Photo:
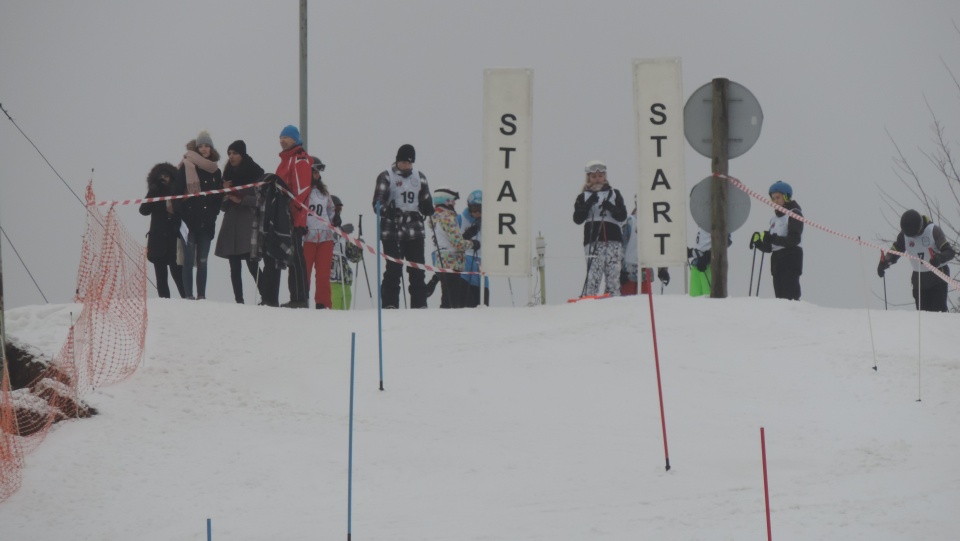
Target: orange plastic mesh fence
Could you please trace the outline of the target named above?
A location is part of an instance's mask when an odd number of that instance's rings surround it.
[[[7,370],[0,370],[2,373],[0,385],[0,503],[11,495],[21,486],[22,455],[19,439],[15,434],[16,421],[12,404],[10,389],[9,375]]]
[[[91,185],[87,187],[87,217],[77,281],[76,302],[83,304],[80,315],[71,328],[63,346],[44,373],[26,388],[12,393],[5,379],[0,398],[0,502],[10,496],[20,485],[23,456],[38,447],[55,421],[76,417],[82,396],[97,387],[118,382],[132,375],[142,362],[147,324],[146,299],[146,250],[123,228],[112,206],[105,216],[96,205]]]

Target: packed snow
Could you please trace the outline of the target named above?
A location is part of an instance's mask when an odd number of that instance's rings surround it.
[[[822,307],[808,303],[754,298],[714,299],[655,294],[654,307],[667,443],[665,451],[648,297],[630,297],[537,307],[384,311],[382,381],[375,309],[349,312],[278,309],[213,302],[151,299],[145,359],[137,374],[122,383],[95,390],[84,399],[101,412],[95,418],[58,424],[37,451],[27,455],[22,488],[0,506],[0,540],[206,540],[208,518],[214,540],[304,540],[353,538],[367,540],[735,540],[767,538],[760,431],[765,433],[773,539],[955,540],[960,530],[960,362],[956,346],[957,315]],[[51,357],[59,350],[77,305],[24,306],[6,312],[10,336]],[[356,333],[352,497],[348,522],[351,373],[351,333]]]

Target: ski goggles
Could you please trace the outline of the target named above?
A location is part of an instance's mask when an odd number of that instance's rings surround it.
[[[585,168],[586,173],[602,173],[606,172],[607,167],[603,164],[592,164]]]

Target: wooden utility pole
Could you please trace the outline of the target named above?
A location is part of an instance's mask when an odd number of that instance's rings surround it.
[[[728,230],[727,223],[727,180],[714,177],[711,187],[711,206],[712,210],[711,237],[711,298],[727,298],[727,272],[728,268],[727,247]],[[728,80],[724,78],[717,78],[712,80],[712,105],[713,109],[712,126],[712,173],[728,175],[728,141],[729,127],[727,109],[727,98]]]
[[[307,112],[308,112],[307,99],[307,0],[300,0],[300,55],[299,53],[300,93],[299,97],[300,105],[300,123],[299,127],[303,149],[308,149],[308,129]]]

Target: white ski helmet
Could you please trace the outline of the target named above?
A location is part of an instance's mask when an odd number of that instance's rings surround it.
[[[602,161],[596,160],[592,160],[586,163],[585,170],[586,173],[593,173],[606,172],[606,165]]]

